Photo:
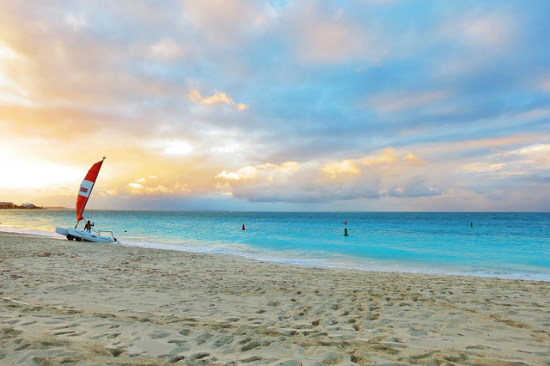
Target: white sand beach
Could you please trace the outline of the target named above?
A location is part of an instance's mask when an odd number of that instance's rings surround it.
[[[0,232],[0,365],[380,365],[550,365],[550,283],[543,282],[452,276],[390,273],[296,266],[249,260],[235,256],[157,250],[126,246],[74,242]]]

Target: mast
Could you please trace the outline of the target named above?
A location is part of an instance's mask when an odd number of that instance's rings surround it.
[[[94,164],[90,169],[81,184],[77,198],[76,205],[76,221],[75,230],[80,221],[84,220],[83,213],[89,198],[91,194],[103,162],[107,158],[104,156],[102,160]]]

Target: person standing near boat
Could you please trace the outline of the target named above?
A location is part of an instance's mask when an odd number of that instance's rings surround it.
[[[85,225],[84,230],[90,233],[91,233],[91,229],[94,225],[94,223],[91,223],[89,219]]]

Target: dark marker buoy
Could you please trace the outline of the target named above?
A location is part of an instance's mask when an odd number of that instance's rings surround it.
[[[243,224],[242,226],[242,230],[245,230],[245,225]]]
[[[474,226],[472,221],[471,223],[471,227],[473,227]]]
[[[344,236],[349,236],[347,228],[345,228],[345,231]]]

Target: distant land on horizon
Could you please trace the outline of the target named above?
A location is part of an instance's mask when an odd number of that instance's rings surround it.
[[[31,210],[35,209],[56,210],[66,210],[71,209],[63,206],[37,206],[31,203],[25,203],[20,205],[14,204],[11,202],[0,202],[0,209],[31,209]]]
[[[44,209],[44,207],[42,206],[37,206],[31,203],[24,203],[20,205],[17,205],[12,202],[0,202],[0,209]]]

